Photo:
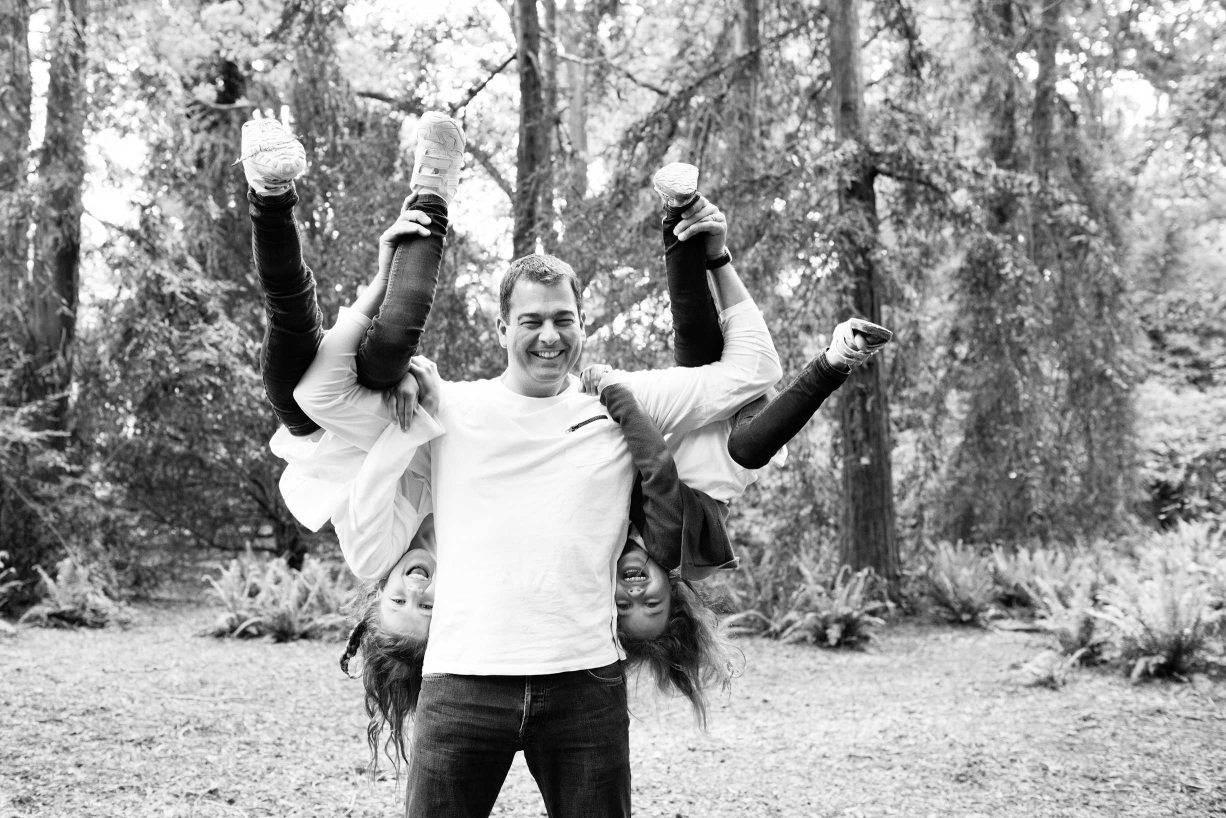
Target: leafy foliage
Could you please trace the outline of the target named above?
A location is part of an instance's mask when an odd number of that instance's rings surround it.
[[[948,621],[958,624],[984,626],[995,611],[996,589],[992,572],[977,550],[971,547],[942,541],[932,547],[925,576],[925,590],[936,613]]]
[[[277,642],[342,636],[347,620],[341,610],[350,603],[355,592],[352,577],[343,566],[325,563],[308,555],[300,570],[289,568],[284,558],[261,560],[250,557],[232,559],[227,566],[219,567],[217,576],[204,576],[210,586],[209,593],[227,609],[206,633],[217,637],[240,638],[267,637]]]
[[[36,568],[41,578],[44,598],[21,617],[20,622],[44,627],[63,628],[74,627],[101,628],[111,624],[127,624],[130,617],[124,606],[112,599],[105,593],[97,576],[86,566],[80,565],[70,558],[65,558],[56,565],[56,577],[49,576],[40,566]]]

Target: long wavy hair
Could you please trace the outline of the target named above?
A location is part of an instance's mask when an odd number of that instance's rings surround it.
[[[671,609],[664,633],[652,639],[638,639],[619,633],[627,658],[628,671],[642,669],[650,674],[659,690],[666,693],[677,692],[685,696],[693,707],[698,724],[705,729],[707,713],[707,691],[717,685],[722,689],[728,689],[735,674],[732,658],[735,649],[720,630],[718,618],[705,596],[689,581],[670,575]]]
[[[381,749],[396,768],[408,763],[408,725],[415,711],[422,682],[422,671],[427,639],[389,633],[381,628],[379,601],[382,583],[367,585],[353,605],[352,612],[356,622],[340,661],[341,669],[349,676],[349,660],[360,650],[362,654],[361,675],[365,691],[365,709],[368,716],[367,738],[371,753],[370,770],[376,770]]]

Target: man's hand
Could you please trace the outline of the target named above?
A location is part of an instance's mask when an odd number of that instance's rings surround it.
[[[381,235],[379,246],[379,276],[387,277],[396,246],[407,237],[417,236],[428,237],[431,232],[424,226],[431,223],[430,217],[421,211],[408,209],[410,199],[406,198],[402,206],[402,211],[396,222]]]
[[[437,417],[439,409],[441,393],[441,380],[435,363],[424,356],[414,356],[410,362],[410,374],[415,378],[419,388],[418,399],[420,407],[432,416]]]
[[[726,217],[720,209],[700,195],[682,214],[682,221],[673,229],[679,240],[684,241],[701,233],[706,233],[706,257],[717,258],[724,253],[727,230]]]

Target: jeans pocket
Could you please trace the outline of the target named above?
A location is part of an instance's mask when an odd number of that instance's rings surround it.
[[[623,682],[623,675],[621,662],[620,661],[598,668],[588,669],[583,672],[591,679],[605,685],[617,685]]]

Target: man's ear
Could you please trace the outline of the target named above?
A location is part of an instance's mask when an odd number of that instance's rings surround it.
[[[509,330],[508,324],[499,316],[496,320],[496,331],[501,348],[507,349],[508,341],[507,335]]]

